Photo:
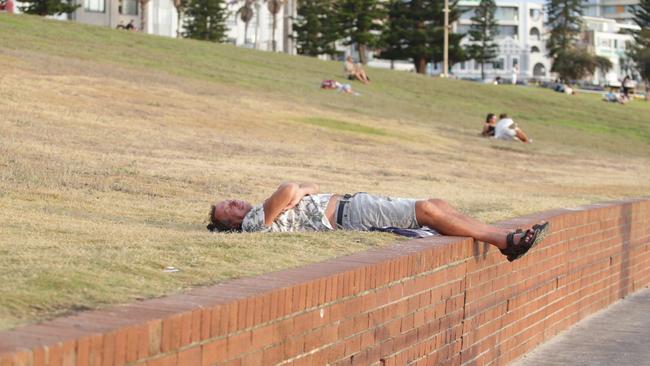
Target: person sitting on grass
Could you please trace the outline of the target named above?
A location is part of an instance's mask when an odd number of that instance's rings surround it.
[[[254,206],[242,200],[226,200],[213,204],[210,209],[208,231],[282,232],[349,230],[364,231],[388,226],[406,229],[428,227],[444,235],[470,237],[496,246],[509,261],[517,260],[542,240],[548,231],[549,222],[542,222],[524,230],[518,229],[514,231],[486,224],[460,213],[442,199],[412,199],[394,198],[363,193],[341,195],[337,194],[319,194],[319,186],[314,183],[284,183],[279,186],[276,191],[261,204]]]
[[[522,129],[518,127],[516,123],[504,113],[499,116],[499,120],[496,124],[494,137],[498,139],[509,140],[517,140],[526,143],[532,142],[532,139],[529,139]]]
[[[481,136],[486,137],[493,137],[495,134],[496,119],[496,115],[492,113],[489,113],[486,118],[481,135]]]
[[[346,77],[350,80],[358,80],[365,84],[369,83],[370,81],[365,71],[360,64],[354,64],[352,56],[348,56],[344,64],[344,70],[346,73]]]

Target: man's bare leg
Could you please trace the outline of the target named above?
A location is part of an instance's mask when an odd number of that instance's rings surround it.
[[[511,230],[488,225],[463,214],[454,209],[445,202],[437,199],[430,200],[423,200],[416,202],[416,219],[420,225],[427,226],[445,235],[458,236],[468,236],[488,243],[494,245],[500,249],[507,248],[506,237]],[[515,243],[523,235],[518,233],[515,237]]]

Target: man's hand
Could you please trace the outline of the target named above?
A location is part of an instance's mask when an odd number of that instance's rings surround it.
[[[314,183],[304,183],[299,185],[295,183],[283,183],[278,188],[264,203],[265,223],[266,226],[270,226],[277,217],[283,212],[296,206],[304,196],[318,193],[319,189],[318,185]]]

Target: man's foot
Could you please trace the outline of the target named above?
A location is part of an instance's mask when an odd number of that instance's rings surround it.
[[[526,230],[525,232],[520,229],[507,235],[507,247],[500,250],[502,254],[507,256],[507,260],[511,262],[522,257],[531,249],[544,239],[548,231],[549,225],[548,221],[543,223],[534,225],[531,229]],[[515,243],[515,236],[519,236],[516,245]]]

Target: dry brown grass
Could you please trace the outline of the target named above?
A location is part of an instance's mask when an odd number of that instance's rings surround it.
[[[469,128],[424,123],[404,108],[400,118],[373,116],[325,107],[321,102],[288,102],[282,94],[116,65],[25,51],[0,49],[0,64],[4,65],[0,81],[0,205],[3,215],[0,233],[0,329],[75,310],[179,291],[187,287],[298,265],[395,241],[394,236],[359,233],[328,233],[281,235],[238,235],[208,234],[204,229],[209,201],[235,196],[256,202],[265,198],[281,181],[318,181],[324,191],[340,192],[366,191],[406,197],[441,197],[480,219],[491,221],[542,210],[628,196],[648,195],[650,177],[648,155],[616,155],[599,152],[577,155],[574,147],[548,141],[527,146],[482,140]],[[350,96],[328,93],[329,103],[348,103]],[[170,275],[161,271],[169,264],[182,270]]]

